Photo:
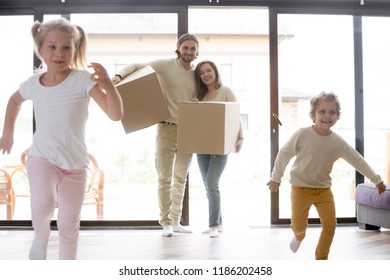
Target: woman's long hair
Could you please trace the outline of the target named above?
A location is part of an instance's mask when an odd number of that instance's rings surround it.
[[[222,85],[220,74],[216,65],[214,62],[208,60],[204,60],[204,61],[199,62],[194,72],[196,85],[196,91],[197,97],[199,101],[202,101],[206,95],[208,91],[208,89],[207,85],[205,85],[201,79],[200,70],[201,66],[205,64],[209,64],[212,67],[215,72],[216,77],[216,81],[215,88],[217,89],[221,87]]]

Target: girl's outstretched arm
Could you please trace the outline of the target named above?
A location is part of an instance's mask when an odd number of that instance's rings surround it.
[[[7,153],[9,154],[11,150],[14,143],[14,133],[15,123],[18,115],[20,111],[21,105],[25,100],[24,100],[19,91],[16,91],[10,98],[7,105],[4,123],[3,133],[0,139],[0,150],[2,154]]]
[[[97,63],[91,63],[90,67],[94,69],[94,73],[91,75],[91,79],[98,83],[90,90],[90,95],[111,120],[118,121],[123,117],[123,105],[121,97],[118,91],[112,81],[109,77],[107,72],[105,68],[101,64]]]

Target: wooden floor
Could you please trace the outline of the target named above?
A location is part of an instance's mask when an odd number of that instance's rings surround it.
[[[294,254],[289,250],[289,242],[292,236],[291,230],[287,227],[270,227],[226,228],[219,238],[209,238],[207,234],[202,234],[202,229],[193,228],[193,234],[176,234],[170,238],[162,237],[160,229],[81,230],[80,234],[78,260],[313,260],[315,248],[320,231],[320,227],[310,227],[299,251]],[[390,230],[372,231],[361,230],[356,226],[338,226],[329,257],[330,260],[390,260]],[[0,260],[26,260],[33,235],[32,230],[10,230],[0,231]],[[58,232],[53,230],[49,244],[48,259],[54,260],[58,258]]]

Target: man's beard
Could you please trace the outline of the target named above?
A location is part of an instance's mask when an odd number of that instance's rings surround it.
[[[188,63],[192,62],[195,58],[195,56],[191,55],[184,55],[180,54],[180,58],[185,62]]]

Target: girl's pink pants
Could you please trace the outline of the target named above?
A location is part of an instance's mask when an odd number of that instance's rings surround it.
[[[27,169],[31,195],[31,206],[32,224],[35,232],[35,236],[30,250],[29,259],[46,259],[47,255],[47,250],[50,233],[50,224],[55,210],[58,206],[58,212],[57,225],[59,233],[59,259],[64,260],[76,259],[80,224],[81,209],[83,204],[86,181],[86,167],[76,170],[64,170],[51,163],[44,158],[29,156],[27,164]]]

